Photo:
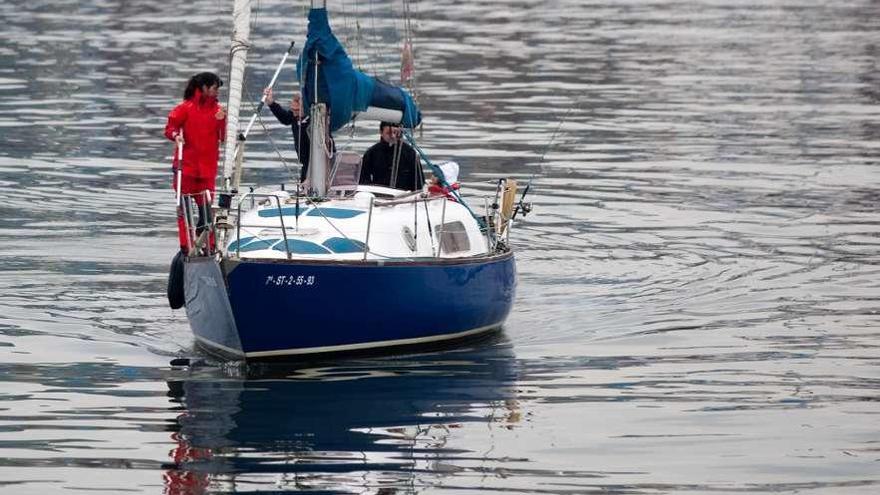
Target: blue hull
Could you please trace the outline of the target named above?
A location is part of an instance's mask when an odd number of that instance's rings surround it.
[[[186,268],[187,311],[195,335],[201,343],[215,349],[250,358],[351,351],[437,342],[466,337],[498,328],[509,314],[515,295],[516,271],[512,252],[500,255],[466,260],[447,259],[423,262],[390,263],[224,260],[222,266],[210,258],[188,260]],[[217,297],[216,286],[224,283],[228,300]]]

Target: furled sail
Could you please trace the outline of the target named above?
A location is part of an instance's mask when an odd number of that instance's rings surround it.
[[[238,142],[236,138],[238,133],[239,112],[241,100],[245,67],[249,45],[251,6],[251,0],[236,0],[233,10],[233,25],[232,44],[230,55],[229,97],[227,111],[226,145],[224,159],[224,175],[225,189],[237,189],[238,184],[231,184],[235,170],[235,155]]]
[[[410,94],[403,89],[356,70],[345,50],[333,33],[329,23],[327,10],[323,8],[312,8],[309,13],[309,22],[306,42],[297,65],[297,74],[300,80],[306,114],[311,104],[317,101],[328,104],[330,116],[330,131],[336,131],[361,113],[366,113],[376,119],[401,123],[404,127],[413,128],[421,123],[421,113]],[[316,57],[319,65],[318,76],[314,77]]]

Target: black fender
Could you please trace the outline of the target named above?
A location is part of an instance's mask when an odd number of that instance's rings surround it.
[[[169,271],[169,275],[167,289],[167,294],[169,305],[172,309],[181,309],[185,304],[184,281],[184,255],[182,251],[178,251],[172,260]]]

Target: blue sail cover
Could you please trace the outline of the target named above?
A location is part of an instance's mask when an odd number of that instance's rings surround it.
[[[325,102],[330,110],[330,131],[335,131],[347,124],[356,113],[363,112],[370,106],[401,111],[403,116],[400,123],[406,128],[413,128],[421,122],[421,113],[410,94],[403,89],[392,85],[356,70],[345,50],[330,28],[327,10],[323,8],[310,9],[307,39],[297,65],[297,75],[301,83],[302,93],[305,110],[308,111],[317,91],[318,101]],[[315,57],[317,53],[321,68],[318,72],[317,89],[315,78]]]

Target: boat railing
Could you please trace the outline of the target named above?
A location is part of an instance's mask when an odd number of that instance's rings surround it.
[[[422,192],[418,191],[387,200],[379,200],[371,201],[367,225],[366,239],[369,240],[372,211],[373,207],[384,207],[411,204],[417,209],[420,203],[425,205],[429,231],[431,231],[430,218],[427,214],[427,203],[434,201],[443,201],[442,205],[440,221],[431,235],[433,257],[439,257],[441,253],[446,225],[446,206],[452,199],[444,195],[427,195]],[[490,205],[490,197],[484,197],[484,215],[474,217],[477,221],[481,235],[485,236],[487,248],[490,253],[509,243],[510,226],[512,222],[511,218],[503,216],[499,208],[497,197]],[[418,213],[414,217],[413,231],[417,231]],[[366,259],[367,251],[365,247],[364,259]],[[437,244],[433,244],[436,236]],[[500,183],[505,187],[506,183]],[[504,239],[504,243],[498,242]]]
[[[511,219],[499,216],[498,199],[490,204],[490,197],[484,197],[484,215],[475,217],[479,225],[481,235],[485,236],[489,252],[494,252],[499,245],[499,240],[503,238],[509,240],[509,235]],[[439,244],[432,247],[433,257],[440,257],[443,236],[446,223],[446,206],[451,199],[444,195],[428,195],[419,191],[388,200],[375,201],[375,206],[380,207],[414,204],[417,209],[419,203],[424,203],[427,211],[427,203],[433,201],[444,201],[439,224],[436,231],[432,233],[432,245],[436,234]],[[417,214],[414,218],[413,231],[417,230]],[[428,218],[430,231],[430,216]],[[368,222],[368,236],[369,234],[369,220]],[[498,228],[501,224],[504,228]]]
[[[235,226],[237,239],[241,240],[241,229],[253,227],[265,230],[279,229],[281,232],[286,259],[293,259],[288,240],[288,226],[285,222],[284,204],[291,200],[287,194],[280,195],[276,193],[262,193],[250,191],[237,198]],[[442,250],[449,198],[443,195],[427,195],[421,192],[417,192],[389,200],[371,199],[367,214],[366,230],[364,234],[364,246],[363,257],[364,261],[370,253],[369,244],[373,222],[374,207],[382,207],[412,204],[416,211],[413,217],[413,232],[417,231],[420,214],[416,212],[424,205],[426,221],[430,232],[432,257],[441,257]],[[491,198],[487,197],[484,200],[485,215],[477,218],[481,236],[485,236],[485,240],[489,253],[494,252],[499,246],[499,240],[509,238],[509,219],[498,217],[498,208],[497,201],[490,203]],[[277,211],[278,225],[241,225],[242,213],[259,205],[266,206],[270,205]],[[436,201],[442,201],[440,223],[432,228],[429,215],[427,215],[428,204]],[[301,197],[297,203],[296,217],[300,214],[300,209],[309,206],[315,206],[309,197]],[[343,235],[345,235],[318,207],[316,211],[333,227]],[[235,242],[235,256],[241,257],[241,242]],[[503,224],[504,228],[499,230],[499,224]]]
[[[240,258],[241,246],[241,231],[242,205],[245,204],[247,199],[251,199],[251,208],[255,207],[257,198],[263,198],[270,203],[274,201],[278,214],[285,252],[287,259],[291,259],[292,255],[289,248],[289,244],[287,236],[287,229],[285,225],[281,197],[277,194],[249,192],[242,195],[237,204],[236,211],[237,218],[235,223],[236,227],[236,256]],[[280,228],[271,226],[260,226],[265,229]],[[295,212],[298,216],[299,211]]]
[[[213,255],[216,249],[216,226],[212,207],[213,193],[209,189],[201,192],[181,195],[178,210],[178,217],[182,219],[183,235],[185,239],[188,256],[208,256]]]

